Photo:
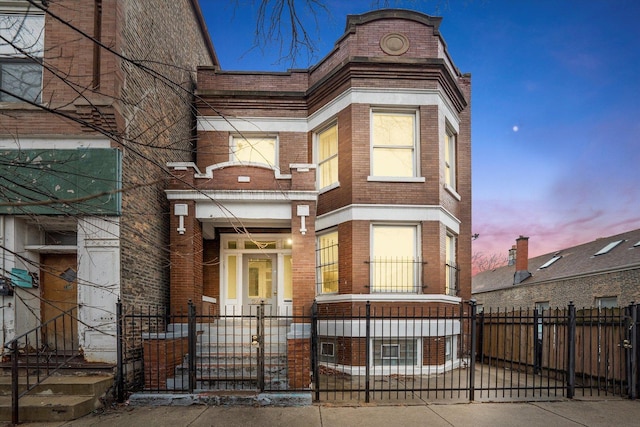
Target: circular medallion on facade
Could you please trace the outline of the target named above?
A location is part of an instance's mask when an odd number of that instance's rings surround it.
[[[381,38],[380,45],[384,52],[390,55],[401,55],[405,53],[409,48],[409,41],[405,35],[397,33],[390,33]]]

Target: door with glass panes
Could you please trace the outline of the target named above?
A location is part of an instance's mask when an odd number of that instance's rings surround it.
[[[275,307],[276,303],[277,290],[276,265],[276,254],[257,254],[244,254],[243,259],[243,306],[248,307],[262,303]]]

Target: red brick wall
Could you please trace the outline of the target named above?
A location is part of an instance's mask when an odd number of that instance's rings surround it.
[[[294,202],[292,205],[292,222],[291,226],[292,244],[292,259],[293,269],[292,273],[293,289],[293,315],[300,315],[309,313],[315,296],[315,203],[307,202]],[[300,233],[301,223],[301,218],[297,214],[297,205],[308,205],[310,215],[305,218],[306,228],[306,234]],[[306,319],[298,319],[302,322]]]
[[[201,307],[203,291],[203,244],[201,224],[195,217],[195,202],[187,202],[189,213],[184,219],[184,226],[186,230],[183,235],[177,232],[179,217],[171,214],[171,284],[170,307],[171,314],[186,313],[189,300],[193,302],[197,308]],[[174,201],[171,206],[173,212]]]
[[[152,339],[143,341],[144,368],[145,388],[153,390],[161,390],[166,388],[166,380],[175,376],[175,367],[182,363],[184,357],[188,352],[188,340],[186,337],[175,339]]]

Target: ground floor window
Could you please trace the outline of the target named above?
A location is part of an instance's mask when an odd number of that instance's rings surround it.
[[[338,250],[338,231],[333,231],[321,235],[317,238],[316,261],[316,269],[318,294],[334,293],[338,293],[339,287]]]
[[[375,225],[371,227],[371,286],[372,292],[405,293],[417,293],[420,273],[420,263],[418,253],[418,227],[414,225]]]

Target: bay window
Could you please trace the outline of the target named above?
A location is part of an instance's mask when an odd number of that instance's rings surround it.
[[[418,227],[414,225],[373,225],[371,236],[371,258],[370,262],[371,292],[414,293],[418,292],[421,265],[418,254]]]
[[[321,235],[317,237],[316,261],[316,270],[318,290],[318,294],[337,293],[339,289],[339,276],[338,261],[339,257],[338,248],[338,231],[333,231]]]
[[[317,133],[316,137],[317,153],[318,175],[318,188],[321,189],[329,187],[338,183],[338,137],[337,126],[335,124]]]
[[[417,121],[416,112],[372,111],[371,146],[371,176],[376,177],[417,177]]]

